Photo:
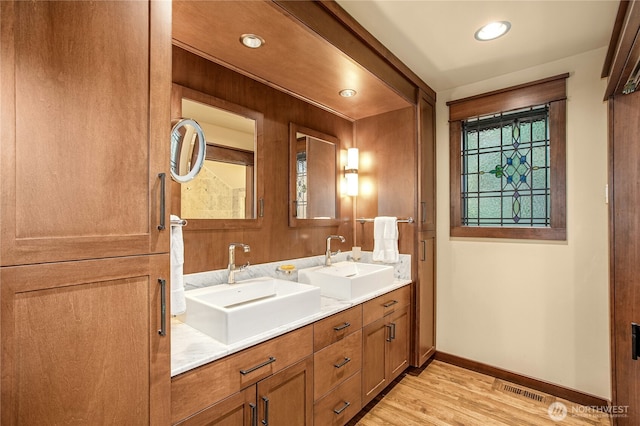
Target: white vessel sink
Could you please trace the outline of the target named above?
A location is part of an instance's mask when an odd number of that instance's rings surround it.
[[[386,265],[372,264],[343,261],[330,266],[321,266],[298,270],[298,281],[320,287],[322,296],[332,297],[343,300],[351,300],[363,296],[392,284],[394,280],[393,271],[393,267]]]
[[[265,277],[241,281],[234,284],[221,284],[185,292],[186,306],[185,323],[199,330],[224,344],[231,344],[320,312],[320,289],[314,286]]]

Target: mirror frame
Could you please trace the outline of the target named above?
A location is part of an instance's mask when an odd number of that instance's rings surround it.
[[[338,138],[294,123],[290,121],[289,126],[289,227],[296,227],[327,226],[337,226],[341,224],[340,212],[340,143]],[[297,184],[296,180],[297,170],[296,164],[297,158],[297,133],[302,133],[317,139],[320,139],[334,144],[336,148],[335,160],[336,168],[335,203],[335,218],[327,219],[300,219],[296,217]]]
[[[231,112],[254,120],[256,124],[255,149],[255,205],[254,209],[255,217],[250,219],[195,219],[179,216],[183,219],[187,219],[189,224],[189,230],[230,229],[261,228],[264,215],[264,178],[263,127],[264,117],[262,113],[250,109],[181,85],[173,83],[171,95],[171,111],[172,117],[182,117],[182,99],[185,98]],[[174,181],[171,190],[171,212],[181,212],[181,185]]]

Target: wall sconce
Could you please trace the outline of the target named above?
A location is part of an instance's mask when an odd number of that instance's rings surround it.
[[[358,196],[358,172],[359,152],[357,148],[349,148],[347,151],[347,163],[345,167],[346,194],[349,196]]]

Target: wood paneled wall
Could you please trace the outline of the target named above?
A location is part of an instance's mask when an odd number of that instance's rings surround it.
[[[417,210],[417,155],[416,116],[414,106],[356,121],[356,139],[360,154],[359,178],[360,182],[360,194],[357,198],[356,218],[372,218],[376,216],[395,216],[401,219],[412,217],[416,220]],[[415,246],[416,224],[399,223],[399,252],[405,254],[411,254],[414,259],[414,276],[415,274]],[[365,250],[373,250],[373,223],[356,223],[356,242]]]
[[[307,227],[289,228],[288,223],[288,147],[289,121],[338,137],[342,150],[353,146],[353,123],[307,103],[184,50],[173,46],[173,82],[260,112],[264,114],[264,144],[261,158],[263,163],[265,180],[265,212],[261,228],[233,230],[190,230],[188,225],[183,230],[185,249],[184,273],[189,273],[226,268],[228,260],[228,245],[232,242],[241,242],[251,245],[251,252],[247,254],[241,253],[237,260],[239,264],[248,261],[254,264],[324,254],[327,235],[338,234],[345,236],[347,243],[332,242],[332,249],[350,250],[353,239],[352,210],[352,200],[348,197],[340,198],[342,225],[330,227]],[[173,198],[180,186],[174,183],[171,188]]]

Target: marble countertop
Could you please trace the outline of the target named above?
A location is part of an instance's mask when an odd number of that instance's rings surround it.
[[[171,322],[171,373],[172,377],[260,343],[317,321],[324,318],[411,283],[411,279],[396,278],[392,284],[379,290],[362,297],[349,301],[343,301],[326,297],[321,297],[321,308],[320,312],[281,327],[276,328],[230,345],[226,345],[216,340],[182,322],[174,317]]]

